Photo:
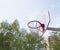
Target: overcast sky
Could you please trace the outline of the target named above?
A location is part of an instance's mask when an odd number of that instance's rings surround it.
[[[18,20],[20,24],[21,29],[22,27],[27,28],[27,22],[28,18],[37,14],[38,14],[43,10],[49,10],[50,14],[51,21],[49,26],[54,27],[59,27],[60,25],[59,20],[60,22],[60,0],[0,0],[0,22],[4,21],[8,20],[7,21],[11,23],[12,22],[16,19],[18,19]]]

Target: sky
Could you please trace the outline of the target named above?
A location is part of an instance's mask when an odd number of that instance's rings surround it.
[[[25,29],[29,28],[27,26],[28,19],[34,16],[37,16],[42,12],[40,11],[49,10],[50,14],[51,21],[50,22],[49,26],[52,27],[59,27],[60,25],[59,20],[60,22],[60,0],[0,0],[0,22],[5,21],[9,21],[7,22],[12,23],[16,18],[19,22],[20,26],[20,28],[27,28]],[[39,17],[40,19],[40,16]]]

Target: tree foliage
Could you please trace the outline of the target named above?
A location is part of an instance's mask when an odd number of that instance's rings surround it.
[[[22,29],[21,31],[19,28],[19,24],[17,20],[14,21],[14,22],[10,24],[7,22],[1,22],[0,25],[0,50],[37,50],[35,49],[39,50],[43,48],[43,46],[40,39],[42,38],[38,36],[36,37],[35,37],[30,34],[25,31],[27,30]]]
[[[60,33],[58,32],[52,32],[52,36],[50,38],[50,48],[54,50],[60,50]]]

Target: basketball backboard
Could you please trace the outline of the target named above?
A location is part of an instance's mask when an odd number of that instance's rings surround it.
[[[36,16],[35,19],[32,17],[33,19],[29,21],[27,25],[28,25],[29,28],[32,33],[38,33],[40,30],[43,34],[45,32],[50,22],[50,16],[49,11],[42,11],[40,14],[40,16]]]

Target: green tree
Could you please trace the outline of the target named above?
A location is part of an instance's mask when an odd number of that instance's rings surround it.
[[[8,22],[3,22],[1,23],[0,24],[0,42],[1,46],[0,44],[0,50],[11,50],[11,49],[10,45],[12,40],[13,40],[13,34],[11,32],[10,28],[10,24],[6,23]]]
[[[37,50],[35,49],[40,50],[44,47],[43,46],[41,42],[42,38],[43,37],[37,36],[35,37],[33,36],[24,29],[19,30],[21,29],[19,29],[19,24],[17,20],[14,21],[14,22],[10,24],[7,22],[1,22],[0,25],[0,50]]]
[[[11,50],[12,47],[13,49],[12,44],[13,43],[15,36],[16,32],[20,31],[19,30],[19,25],[17,20],[16,20],[11,24],[10,24],[7,22],[1,22],[0,25],[0,50]]]
[[[60,50],[60,33],[58,32],[52,32],[52,36],[50,38],[50,48],[54,50]]]
[[[15,49],[18,50],[37,50],[35,49],[40,50],[44,47],[43,46],[41,42],[41,37],[37,36],[39,37],[35,37],[30,34],[27,33],[25,36],[23,32],[20,32],[17,38],[15,38],[15,41],[13,43]]]

